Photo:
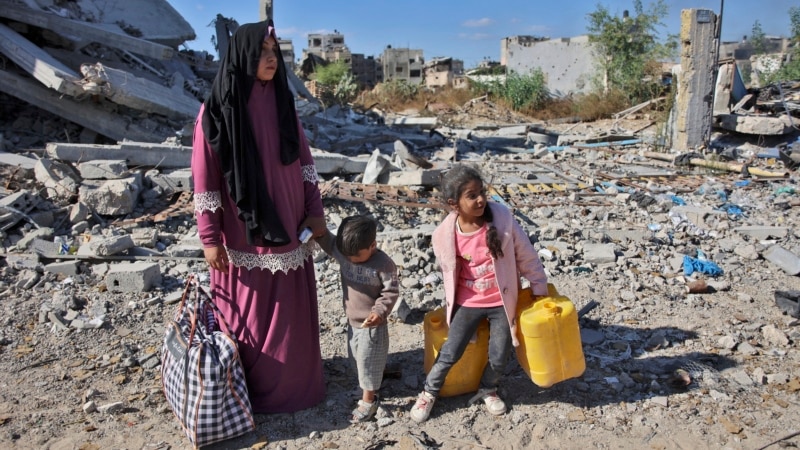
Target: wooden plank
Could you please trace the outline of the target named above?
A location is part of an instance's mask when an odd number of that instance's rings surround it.
[[[5,1],[0,11],[0,16],[10,19],[56,32],[66,37],[79,36],[90,41],[111,47],[126,50],[140,55],[162,60],[167,60],[172,58],[176,52],[173,48],[128,35],[117,26],[107,24],[101,25],[64,18],[55,14],[29,8],[25,6]]]

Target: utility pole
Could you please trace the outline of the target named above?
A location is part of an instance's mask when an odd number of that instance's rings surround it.
[[[273,19],[274,21],[273,10],[273,0],[259,0],[259,6],[260,4],[259,13],[260,21],[268,20]]]

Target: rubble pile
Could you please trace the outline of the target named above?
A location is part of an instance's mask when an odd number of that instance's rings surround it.
[[[315,149],[328,224],[333,228],[348,214],[371,214],[380,220],[379,244],[400,267],[401,297],[391,319],[392,349],[377,422],[351,428],[346,419],[358,392],[347,365],[337,267],[320,252],[316,260],[328,398],[322,405],[297,414],[261,417],[258,432],[227,444],[245,448],[264,438],[286,449],[333,445],[349,448],[383,440],[413,442],[407,411],[422,386],[422,316],[443,302],[441,279],[430,246],[430,234],[445,212],[436,195],[437,175],[456,161],[478,165],[490,181],[492,200],[508,204],[535,244],[554,285],[579,307],[597,303],[580,321],[587,368],[585,375],[545,390],[534,386],[515,361],[509,365],[502,393],[513,401],[506,428],[457,397],[439,402],[428,433],[435,440],[496,447],[502,444],[567,446],[619,435],[628,445],[748,448],[790,432],[797,420],[799,323],[788,296],[776,303],[776,293],[800,289],[800,236],[797,232],[797,174],[785,166],[773,150],[791,153],[793,141],[768,149],[721,134],[714,136],[757,173],[779,174],[769,177],[675,162],[676,154],[654,159],[647,133],[624,133],[642,126],[636,119],[614,123],[616,134],[634,139],[598,142],[595,136],[610,136],[608,123],[552,126],[524,124],[462,129],[402,123],[387,115],[385,126],[360,118],[343,119],[329,111],[304,118],[312,143],[319,143],[344,126],[355,144],[339,154]],[[192,213],[190,179],[180,177],[181,169],[138,168],[112,156],[124,146],[92,146],[102,157],[74,160],[56,143],[46,151],[55,157],[27,161],[31,168],[4,166],[0,222],[3,246],[0,290],[4,318],[0,327],[0,370],[11,375],[0,395],[1,441],[53,448],[92,442],[103,447],[180,448],[184,443],[160,391],[158,354],[165,320],[173,311],[188,273],[208,274]],[[361,133],[379,138],[372,153],[359,154]]]
[[[300,413],[259,417],[257,431],[213,448],[446,448],[581,448],[602,445],[624,448],[751,448],[791,439],[799,419],[800,233],[797,229],[800,152],[792,87],[779,102],[733,89],[715,105],[715,131],[707,148],[676,152],[667,147],[645,103],[598,122],[534,122],[481,98],[436,113],[368,111],[363,114],[338,106],[323,110],[306,99],[297,103],[319,175],[327,222],[333,230],[346,215],[370,214],[379,220],[378,244],[399,265],[401,297],[390,319],[390,356],[377,421],[350,427],[349,411],[360,394],[347,359],[338,267],[321,252],[316,254],[322,348],[329,394],[324,404]],[[69,2],[63,7],[30,0],[5,4],[0,14],[0,50],[13,62],[0,70],[0,100],[13,97],[40,110],[0,101],[4,116],[16,119],[0,123],[0,203],[0,372],[0,446],[26,448],[183,448],[186,443],[164,400],[158,375],[165,320],[172,315],[190,272],[207,282],[207,270],[194,219],[188,142],[195,113],[213,72],[206,57],[174,50],[193,33],[164,1],[138,0],[108,11],[142,11],[142,15],[98,16],[87,2]],[[512,407],[508,415],[497,420],[460,397],[441,399],[423,431],[406,417],[424,380],[422,317],[443,303],[441,277],[430,244],[431,233],[447,211],[437,193],[438,177],[457,161],[475,165],[483,171],[492,201],[508,204],[539,252],[552,283],[583,312],[580,324],[587,369],[583,376],[542,390],[534,385],[515,360],[509,364],[500,392]],[[35,71],[20,54],[44,61]],[[67,37],[45,30],[42,19],[50,29],[75,30]],[[170,25],[167,31],[147,27],[151,21]],[[166,20],[148,21],[153,12]]]

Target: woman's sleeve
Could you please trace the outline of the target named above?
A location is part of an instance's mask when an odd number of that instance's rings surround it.
[[[300,160],[303,176],[305,196],[305,210],[308,216],[313,217],[324,217],[324,212],[318,184],[319,178],[303,128],[299,118],[298,119],[299,136],[300,146]]]
[[[194,191],[194,209],[198,226],[198,233],[204,248],[214,247],[222,244],[221,232],[222,224],[222,176],[216,155],[206,141],[202,127],[203,108],[201,108],[195,123],[193,139],[191,165]]]
[[[512,220],[512,235],[518,273],[530,281],[533,295],[542,296],[548,294],[547,281],[547,276],[540,258],[529,238],[525,232],[516,220]]]

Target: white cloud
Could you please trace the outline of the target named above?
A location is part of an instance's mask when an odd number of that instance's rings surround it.
[[[460,33],[458,38],[465,40],[472,40],[474,41],[496,39],[490,34],[486,33],[471,33],[473,34],[465,33]]]
[[[485,27],[493,24],[495,20],[488,18],[480,18],[482,19],[473,20],[469,20],[463,23],[462,25],[466,27]]]

